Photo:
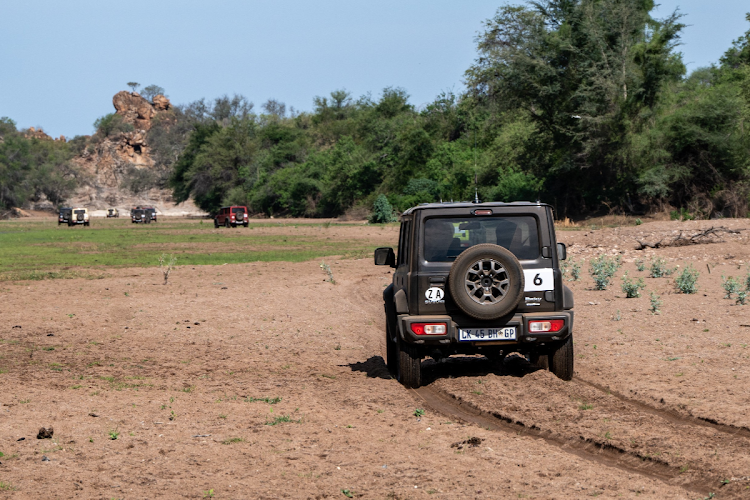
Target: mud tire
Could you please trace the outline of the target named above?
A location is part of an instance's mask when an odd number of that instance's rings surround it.
[[[421,361],[421,357],[415,347],[405,343],[398,337],[396,347],[399,361],[397,379],[403,385],[408,388],[416,388],[420,387],[422,382]]]
[[[231,224],[228,218],[226,219],[225,220],[225,227],[227,228],[231,228]]]
[[[458,307],[469,316],[482,320],[490,320],[497,319],[509,313],[515,309],[522,298],[525,283],[522,268],[517,258],[508,250],[498,245],[490,244],[480,244],[471,247],[460,254],[453,264],[448,279],[451,296]],[[493,286],[492,291],[502,292],[500,298],[493,297],[485,301],[485,297],[479,298],[472,295],[466,284],[469,276],[479,276],[471,271],[472,267],[481,261],[485,262],[494,261],[502,271],[498,275],[501,281],[507,280],[507,285],[504,289],[500,286]],[[475,287],[475,293],[482,293],[479,289]]]
[[[548,354],[549,364],[549,370],[560,379],[567,381],[572,379],[574,371],[574,356],[573,337],[572,334]]]
[[[217,219],[215,217],[214,220],[214,226],[215,228],[219,228],[219,224]]]

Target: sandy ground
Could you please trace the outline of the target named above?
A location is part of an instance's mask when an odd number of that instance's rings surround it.
[[[750,228],[750,221],[654,222],[631,228],[559,231],[573,261],[582,262],[582,281],[569,283],[576,297],[576,378],[566,383],[512,355],[499,365],[480,357],[423,362],[428,386],[409,391],[388,376],[384,363],[382,290],[391,280],[390,270],[372,265],[372,259],[329,260],[336,284],[328,282],[319,262],[177,267],[165,286],[157,268],[113,270],[107,278],[2,283],[0,349],[0,498],[413,498],[705,498],[750,498],[750,308],[723,298],[720,275],[747,276],[749,231],[719,236],[715,243],[636,251],[636,239],[656,240],[677,230],[712,227]],[[671,266],[692,264],[701,272],[698,295],[675,294],[674,278],[645,278],[647,288],[640,298],[626,299],[619,286],[622,271],[639,278],[633,260],[655,256],[666,258]],[[625,263],[609,291],[594,291],[586,260],[604,252],[621,254]],[[649,292],[661,295],[661,315],[649,313]],[[39,427],[54,427],[53,439],[36,439]],[[347,238],[347,227],[340,227],[335,238]],[[398,230],[389,230],[395,246]]]

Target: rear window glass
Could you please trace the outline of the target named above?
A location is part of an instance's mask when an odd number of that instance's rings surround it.
[[[232,209],[232,212],[236,214],[237,213],[243,213],[243,215],[245,211],[244,208],[238,207]]]
[[[536,219],[530,216],[515,216],[513,217],[432,218],[426,220],[424,225],[423,254],[424,259],[431,262],[452,262],[460,253],[474,245],[485,243],[497,244],[509,250],[520,260],[532,260],[539,257],[539,240]]]
[[[76,215],[81,214],[85,214],[85,210],[75,210],[75,212],[74,212]]]

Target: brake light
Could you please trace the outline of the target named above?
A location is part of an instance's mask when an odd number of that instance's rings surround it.
[[[447,323],[412,323],[411,328],[412,332],[417,335],[444,335],[447,330]]]
[[[533,321],[528,321],[528,328],[530,333],[551,332],[559,332],[563,328],[564,324],[564,320],[560,319],[553,319],[555,320]]]
[[[474,211],[474,215],[480,216],[483,215],[492,215],[493,213],[493,211],[489,209],[478,209]]]

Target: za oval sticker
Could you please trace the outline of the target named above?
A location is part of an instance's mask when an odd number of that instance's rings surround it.
[[[432,287],[427,289],[425,293],[425,297],[428,302],[438,302],[443,300],[444,296],[444,290],[440,288],[436,287]]]

